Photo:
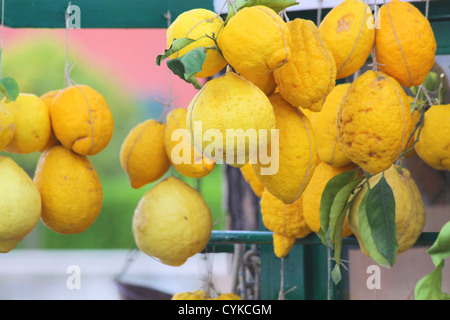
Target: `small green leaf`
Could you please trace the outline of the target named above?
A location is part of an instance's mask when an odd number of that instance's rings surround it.
[[[5,96],[7,100],[11,101],[15,101],[17,98],[19,94],[19,87],[17,81],[13,78],[9,77],[5,77],[5,78],[0,79],[0,92]]]
[[[334,266],[332,271],[331,272],[331,277],[333,281],[335,284],[336,285],[342,280],[342,276],[340,268],[340,266],[339,262],[336,262],[335,266]]]
[[[367,216],[366,210],[366,206],[367,200],[369,193],[370,188],[364,194],[359,204],[358,211],[358,228],[360,236],[360,240],[365,249],[368,253],[371,258],[377,263],[382,266],[388,266],[388,262],[379,252],[374,241],[372,236],[370,227]]]
[[[450,256],[450,221],[444,225],[439,233],[437,238],[433,244],[427,252],[430,256],[435,266],[439,266],[442,261]]]
[[[193,84],[196,89],[201,89],[201,85],[195,77],[195,74],[201,71],[204,62],[206,58],[205,47],[197,47],[188,52],[179,58],[173,59],[167,61],[167,65],[170,70],[181,78],[189,83]]]
[[[195,39],[185,38],[178,38],[180,39],[175,39],[172,44],[168,49],[166,49],[162,55],[158,55],[156,59],[156,63],[159,67],[163,59],[164,60],[173,54],[181,50],[187,46],[198,40],[199,39],[193,40]]]
[[[438,266],[434,270],[424,277],[416,284],[414,292],[415,296],[415,300],[450,300],[450,296],[448,293],[442,292],[442,270],[444,266],[444,261],[442,260]]]
[[[330,179],[327,183],[322,194],[320,208],[320,222],[321,226],[319,230],[318,234],[324,245],[328,246],[328,242],[326,239],[326,234],[329,228],[330,220],[330,212],[334,199],[339,191],[345,186],[355,179],[358,173],[359,168],[354,170],[341,173]]]
[[[377,248],[380,253],[387,261],[390,266],[393,266],[396,256],[398,248],[397,237],[397,232],[395,220],[395,199],[391,188],[387,182],[383,174],[381,178],[373,188],[367,191],[369,193],[367,197],[366,207],[366,211],[372,237]]]

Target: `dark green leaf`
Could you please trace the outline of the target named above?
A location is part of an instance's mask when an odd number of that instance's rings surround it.
[[[17,98],[19,94],[19,87],[17,81],[13,78],[9,77],[5,77],[0,80],[0,92],[5,96],[8,101],[15,101]]]
[[[442,270],[444,266],[444,261],[442,260],[438,266],[434,270],[424,277],[416,284],[414,292],[416,300],[450,300],[450,296],[448,293],[442,292]]]
[[[442,261],[450,256],[450,220],[442,228],[438,235],[436,240],[427,252],[430,256],[435,266],[439,266]]]
[[[322,194],[320,208],[320,222],[321,226],[318,234],[321,239],[323,244],[328,246],[328,242],[326,239],[326,234],[329,228],[330,218],[330,212],[334,199],[339,191],[345,186],[355,179],[358,173],[359,168],[354,170],[341,173],[330,179],[327,183]]]
[[[359,204],[358,209],[358,228],[360,236],[360,240],[365,249],[368,253],[371,258],[377,263],[382,266],[388,266],[387,260],[380,254],[372,237],[371,231],[368,220],[366,210],[366,206],[367,200],[369,193],[368,189],[364,194]]]
[[[159,67],[160,65],[162,60],[166,59],[167,58],[173,54],[181,50],[187,46],[198,40],[199,39],[193,40],[195,39],[185,38],[178,38],[180,39],[175,39],[172,44],[168,49],[166,49],[162,55],[158,55],[156,59],[156,63]]]
[[[391,267],[394,263],[398,247],[397,238],[397,233],[395,219],[395,199],[391,188],[383,175],[378,182],[373,188],[368,190],[369,193],[367,197],[366,207],[366,211],[372,237],[377,248],[381,255],[386,259]]]
[[[206,58],[205,47],[197,47],[188,52],[179,58],[168,60],[167,63],[168,68],[182,79],[194,85],[195,89],[201,89],[201,85],[195,77],[195,74],[201,71],[204,62]]]

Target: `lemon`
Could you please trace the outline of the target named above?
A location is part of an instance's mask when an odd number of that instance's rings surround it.
[[[231,71],[224,75],[208,81],[192,100],[189,105],[186,118],[186,126],[192,139],[193,146],[205,156],[217,162],[223,162],[235,167],[241,167],[263,147],[266,147],[271,137],[271,129],[275,129],[275,117],[272,106],[267,96],[259,88],[249,81]],[[266,136],[261,138],[261,133]]]
[[[375,35],[375,28],[373,16],[369,6],[363,0],[345,0],[328,12],[318,27],[318,31],[320,36],[328,45],[333,54],[336,64],[337,72],[336,79],[341,79],[349,76],[353,74],[362,67],[367,60],[373,48]]]
[[[308,226],[313,232],[318,233],[321,225],[320,220],[320,208],[323,191],[331,178],[341,173],[356,169],[355,164],[348,164],[342,167],[333,167],[324,162],[320,162],[316,167],[316,168],[310,182],[304,192],[302,197],[303,201],[303,215]],[[346,237],[352,234],[352,232],[345,220],[342,236]]]
[[[216,37],[223,24],[223,21],[221,17],[212,11],[201,8],[197,8],[182,13],[173,21],[167,30],[166,34],[167,42],[167,47],[170,47],[175,39],[184,38],[188,38],[198,40],[170,56],[171,59],[180,57],[182,56],[191,50],[198,47],[210,47],[215,45],[213,40],[205,36]],[[195,75],[197,78],[204,78],[213,76],[226,66],[226,62],[218,50],[208,50],[206,54],[206,58],[202,67],[202,70]]]
[[[88,229],[94,222],[100,213],[103,202],[103,192],[101,183],[95,169],[92,165],[87,157],[78,154],[62,146],[56,146],[47,149],[41,154],[35,171],[34,180],[38,188],[42,198],[42,212],[41,221],[50,229],[61,234],[73,234],[80,233]]]
[[[256,162],[252,167],[258,179],[270,193],[286,204],[290,204],[299,198],[311,179],[317,162],[317,145],[315,135],[309,120],[299,109],[292,106],[282,97],[280,93],[274,93],[269,97],[274,109],[276,120],[276,124],[278,131],[278,146],[273,147],[271,142],[268,150],[274,149],[274,153],[270,155],[272,159],[268,164],[263,163],[259,157]],[[261,170],[270,168],[270,172],[265,173]],[[278,166],[275,166],[276,161],[278,162]]]
[[[159,259],[162,263],[172,266],[180,266],[189,258],[203,250],[209,241],[213,227],[211,211],[200,193],[186,183],[174,177],[169,177],[159,182],[142,197],[134,213],[132,225],[134,237],[137,245],[141,251],[150,256]]]
[[[161,178],[168,170],[171,164],[165,149],[164,144],[166,125],[154,119],[149,119],[140,123],[131,130],[123,141],[120,152],[120,160],[121,166],[129,178],[132,188],[138,189],[147,184],[155,181]]]
[[[178,108],[169,112],[167,116],[166,127],[164,137],[164,144],[167,155],[175,169],[184,176],[194,178],[201,178],[209,174],[215,166],[215,162],[210,159],[205,157],[191,146],[191,139],[186,129],[186,118],[187,110],[182,108]],[[190,152],[190,154],[184,154],[185,151]]]
[[[311,112],[309,118],[316,136],[318,153],[320,160],[332,166],[339,167],[345,166],[351,162],[344,153],[338,141],[336,126],[336,121],[338,109],[344,96],[351,84],[349,83],[343,83],[335,86],[328,95],[325,100],[322,110],[319,112]]]
[[[275,11],[268,7],[260,5],[247,7],[240,10],[233,16],[221,30],[218,37],[218,45],[226,61],[239,73],[266,74],[280,67],[290,59],[291,53],[290,51],[291,39],[287,25]]]
[[[425,79],[435,62],[435,55],[437,46],[433,31],[429,21],[414,5],[405,1],[394,0],[382,5],[378,13],[377,20],[377,28],[375,40],[376,59],[380,70],[393,77],[402,85],[406,87],[417,86],[423,83]]]
[[[257,197],[261,198],[264,187],[260,181],[258,179],[253,170],[251,163],[247,162],[244,166],[240,168],[241,173],[243,177],[250,186],[252,190],[255,194]]]
[[[7,152],[21,154],[26,154],[41,150],[48,142],[51,132],[51,126],[49,112],[47,107],[43,101],[37,96],[33,94],[20,93],[15,101],[6,101],[5,97],[1,103],[1,105],[6,105],[14,117],[15,121],[15,132],[12,139],[5,149]]]
[[[450,170],[450,105],[433,105],[424,113],[424,121],[422,130],[415,133],[415,137],[418,141],[414,148],[418,156],[431,167],[437,170]]]
[[[411,113],[406,94],[400,85],[395,79],[380,72],[369,70],[357,78],[351,85],[342,101],[338,111],[337,120],[337,128],[338,140],[345,155],[350,160],[371,174],[376,174],[388,169],[397,159],[406,146],[411,122]]]
[[[425,222],[425,211],[421,195],[414,180],[412,179],[408,170],[404,168],[399,173],[398,166],[394,165],[384,172],[384,177],[391,188],[395,199],[395,221],[397,232],[398,254],[410,249],[416,242],[423,230]],[[362,252],[368,255],[367,251],[363,244],[359,230],[358,217],[358,211],[362,198],[367,190],[367,184],[365,184],[355,199],[348,213],[347,217],[350,227],[357,238],[359,242]],[[382,172],[369,179],[369,184],[372,189],[375,185],[381,178]]]
[[[409,138],[408,144],[405,149],[405,151],[410,150],[409,152],[405,154],[405,158],[408,158],[416,154],[415,148],[413,148],[415,139],[415,133],[412,137],[411,135],[419,121],[421,116],[420,112],[416,109],[415,108],[411,116],[411,121],[408,136],[408,140]],[[415,97],[407,96],[408,101],[410,102],[410,106],[415,101]],[[416,133],[418,129],[419,131],[419,128],[417,128]]]
[[[321,110],[326,96],[332,89],[335,85],[336,73],[336,67],[333,55],[325,42],[320,39],[315,24],[309,20],[297,18],[297,19],[287,22],[292,41],[291,46],[291,58],[282,66],[274,71],[275,82],[281,94],[291,105],[316,112]]]
[[[1,156],[0,159],[0,253],[6,253],[15,248],[20,241],[33,230],[39,221],[41,213],[41,197],[38,188],[25,171],[11,159],[7,157]]]
[[[10,143],[14,136],[16,126],[15,123],[15,119],[13,115],[9,109],[6,105],[0,105],[0,151],[4,150],[6,146]]]
[[[306,222],[303,212],[303,204],[302,197],[299,198],[291,204],[285,204],[275,197],[266,189],[264,189],[260,203],[262,219],[265,227],[273,232],[273,242],[275,255],[280,258],[286,256],[294,245],[296,239],[305,237],[312,232]]]
[[[62,90],[54,99],[51,105],[50,114],[53,130],[56,137],[64,147],[82,155],[96,155],[108,145],[112,137],[114,129],[114,120],[106,100],[101,94],[92,88],[86,85],[72,85]]]

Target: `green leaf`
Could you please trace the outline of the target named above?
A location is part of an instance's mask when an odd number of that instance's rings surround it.
[[[361,181],[361,179],[357,179],[352,181],[345,186],[338,192],[333,200],[332,205],[330,209],[329,222],[329,227],[327,231],[327,236],[328,244],[332,247],[336,239],[342,236],[342,232],[344,220],[349,207],[349,203],[348,200],[351,194]]]
[[[330,220],[330,211],[333,204],[334,199],[339,191],[345,186],[355,179],[358,173],[359,168],[354,170],[341,173],[330,179],[327,183],[322,194],[320,208],[320,222],[321,226],[319,230],[318,234],[321,240],[324,245],[328,246],[328,242],[326,238],[326,234],[329,228]]]
[[[163,59],[164,60],[173,54],[181,50],[187,46],[198,40],[199,39],[193,40],[195,39],[185,38],[178,38],[180,39],[175,39],[172,44],[168,49],[166,49],[162,55],[158,55],[156,59],[156,63],[159,67]]]
[[[342,233],[346,214],[352,202],[349,198],[351,194],[360,183],[361,179],[357,179],[348,184],[339,191],[334,200],[330,212],[330,221],[329,228],[326,234],[326,238],[329,246],[334,248],[334,259],[336,264],[331,274],[331,276],[335,284],[339,283],[341,279],[340,264],[340,260],[342,248]]]
[[[236,0],[235,2],[236,6],[234,7],[229,3],[228,10],[228,14],[224,24],[226,24],[237,12],[246,7],[258,6],[260,5],[268,7],[272,9],[277,13],[287,8],[298,4],[298,2],[294,0],[247,0],[249,1],[241,0]]]
[[[13,78],[9,77],[5,77],[5,78],[0,79],[0,92],[5,96],[7,100],[11,101],[15,101],[17,98],[19,94],[19,87],[17,81]]]
[[[439,233],[437,238],[433,244],[427,252],[430,256],[435,266],[439,266],[442,261],[450,256],[450,221],[444,225]]]
[[[380,253],[387,261],[390,266],[393,266],[396,256],[398,248],[397,237],[397,233],[395,219],[395,199],[391,188],[387,182],[383,174],[381,178],[375,186],[367,191],[368,193],[366,205],[366,211],[372,237],[377,248]]]
[[[203,87],[201,85],[195,77],[195,74],[201,71],[204,62],[206,58],[205,47],[197,47],[188,52],[179,58],[173,59],[167,61],[167,65],[170,70],[181,78],[189,83],[193,84],[196,89],[200,89]]]
[[[377,263],[382,266],[388,266],[388,262],[379,252],[373,239],[371,232],[370,226],[368,220],[366,210],[366,206],[367,200],[369,193],[368,189],[364,194],[359,204],[358,211],[358,227],[360,236],[360,240],[365,249],[368,253],[371,258]]]
[[[416,300],[450,300],[450,295],[442,291],[442,270],[444,266],[444,260],[442,260],[438,266],[431,272],[427,275],[422,278],[416,285],[414,292]]]

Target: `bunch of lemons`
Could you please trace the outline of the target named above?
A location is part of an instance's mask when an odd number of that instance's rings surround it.
[[[0,148],[8,153],[17,154],[41,153],[33,179],[9,157],[5,156],[0,157],[1,184],[0,221],[0,252],[9,252],[33,229],[40,219],[49,229],[61,234],[73,234],[85,231],[97,219],[102,207],[103,195],[101,182],[88,157],[98,154],[108,145],[113,135],[114,123],[113,116],[105,99],[99,92],[86,85],[70,85],[63,89],[49,92],[40,97],[34,94],[20,93],[15,100],[3,99],[0,104]]]
[[[356,214],[367,187],[385,177],[394,195],[397,205],[395,222],[398,230],[399,252],[403,252],[413,245],[424,228],[425,212],[420,194],[408,171],[397,164],[405,157],[415,153],[431,166],[439,170],[449,170],[450,152],[449,147],[449,107],[444,105],[418,106],[417,99],[406,94],[406,89],[421,86],[434,64],[436,42],[429,21],[416,7],[405,1],[393,0],[380,6],[376,16],[363,0],[345,0],[328,12],[319,25],[310,20],[298,18],[290,21],[281,7],[271,8],[270,2],[246,2],[230,5],[226,19],[208,9],[194,9],[180,14],[167,29],[167,48],[157,59],[158,66],[165,58],[169,68],[176,74],[199,89],[186,109],[171,111],[165,123],[149,119],[131,131],[122,148],[121,163],[134,188],[161,179],[171,165],[187,176],[201,177],[208,173],[204,162],[223,163],[240,169],[242,174],[261,201],[261,213],[264,226],[273,232],[274,252],[277,257],[285,257],[296,240],[321,229],[320,207],[326,184],[337,175],[356,170],[368,178],[363,185],[358,186],[358,197],[347,211],[341,232],[344,237],[354,234],[361,240]],[[207,212],[201,198],[183,203],[175,201],[195,192],[170,177],[160,182],[145,195],[135,212],[134,233],[138,245],[150,255],[167,261],[166,253],[171,255],[178,265],[193,253],[202,251],[210,234],[209,213],[205,213],[208,223],[188,224],[172,215],[180,216],[188,209]],[[193,165],[176,165],[173,160],[174,143],[171,128],[184,128],[194,157],[200,159],[195,170]],[[180,185],[156,197],[160,184],[169,184]],[[373,68],[360,74],[361,68],[371,61]],[[273,164],[277,161],[277,171],[264,174]],[[157,231],[152,219],[164,224]],[[242,134],[227,135],[230,129]],[[192,241],[180,238],[187,233]],[[197,79],[207,78],[202,86]],[[211,130],[218,134],[212,138]],[[250,130],[254,136],[244,134]],[[186,254],[178,253],[181,247]],[[210,146],[214,139],[214,151]]]

